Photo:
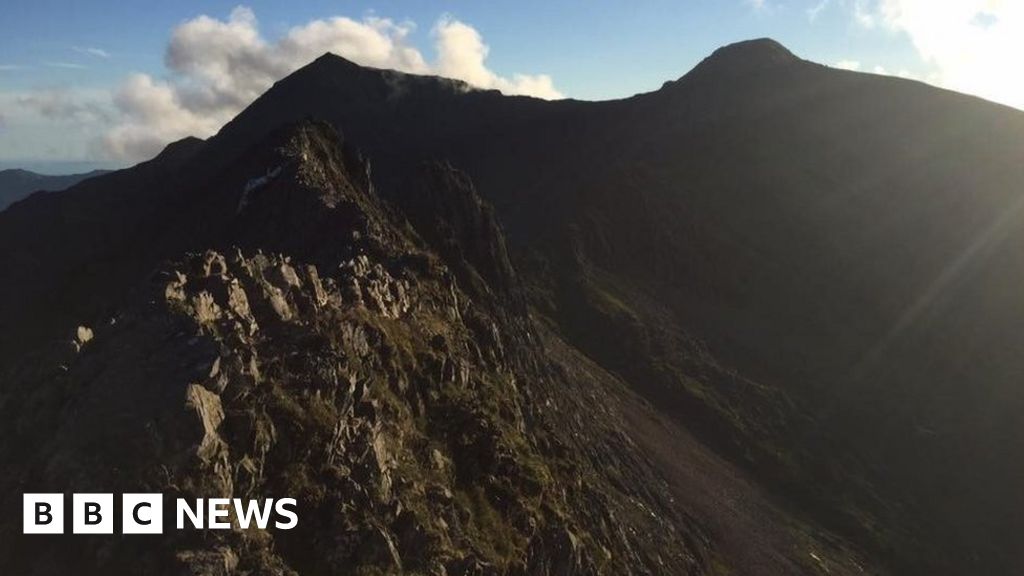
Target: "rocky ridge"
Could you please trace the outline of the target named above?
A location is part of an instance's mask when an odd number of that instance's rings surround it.
[[[5,416],[16,418],[24,434],[4,459],[32,462],[7,487],[30,485],[47,489],[160,491],[175,497],[297,497],[301,524],[293,531],[172,532],[157,545],[134,541],[42,543],[3,551],[13,566],[45,573],[76,561],[88,573],[133,572],[209,574],[377,573],[476,574],[707,573],[712,551],[706,535],[669,503],[663,481],[621,428],[612,398],[599,379],[545,353],[541,332],[521,307],[499,296],[517,290],[496,224],[486,217],[467,220],[501,259],[469,258],[442,246],[438,255],[405,223],[390,220],[360,174],[335,161],[347,152],[330,127],[304,123],[291,132],[279,159],[285,167],[272,185],[249,189],[248,204],[237,213],[240,228],[260,211],[318,204],[324,222],[354,218],[360,226],[334,229],[332,246],[293,244],[292,254],[243,249],[205,250],[165,264],[109,322],[94,329],[80,328],[73,347],[56,352],[2,400]],[[479,284],[471,297],[451,270],[471,271]],[[487,212],[478,197],[468,195],[455,207]],[[309,237],[324,241],[326,232],[309,223]],[[457,230],[461,215],[438,213]],[[464,185],[442,194],[474,194]]]

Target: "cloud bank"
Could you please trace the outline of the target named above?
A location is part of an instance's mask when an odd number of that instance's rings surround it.
[[[880,65],[875,65],[869,71],[875,74],[894,76],[909,79],[918,80],[918,77],[906,69],[900,69],[896,71],[892,71]],[[843,59],[832,64],[833,67],[852,71],[865,71],[861,61],[849,59]]]
[[[855,5],[855,16],[860,24],[867,27],[884,27],[894,32],[906,34],[923,60],[935,69],[935,76],[928,79],[948,88],[973,94],[1024,109],[1024,74],[1020,73],[1020,59],[1024,51],[1024,2],[1016,0],[876,0],[870,3],[858,0]]]
[[[69,121],[84,124],[104,122],[109,122],[111,118],[108,109],[101,100],[82,92],[75,92],[69,89],[58,88],[40,90],[16,96],[15,100],[17,104],[36,113],[42,118],[59,121]]]
[[[190,135],[208,137],[278,80],[329,50],[362,65],[425,74],[435,74],[459,79],[477,87],[549,99],[562,97],[549,76],[518,74],[506,78],[487,68],[488,47],[474,28],[449,16],[442,17],[431,30],[437,60],[430,62],[408,40],[415,27],[412,23],[371,16],[358,21],[344,17],[321,19],[290,29],[282,38],[269,42],[261,33],[253,10],[238,6],[225,21],[203,15],[183,23],[174,29],[164,57],[170,75],[161,80],[146,74],[136,74],[125,80],[112,97],[118,121],[100,140],[101,150],[109,157],[133,161],[154,156],[168,142]]]

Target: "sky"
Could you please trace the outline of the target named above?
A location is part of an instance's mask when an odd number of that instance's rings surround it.
[[[0,168],[21,167],[52,173],[125,166],[151,157],[168,143],[189,135],[208,137],[278,79],[329,50],[365,65],[458,78],[476,86],[544,98],[612,99],[657,89],[666,81],[680,77],[719,46],[750,38],[773,37],[802,58],[862,72],[900,76],[971,94],[1024,109],[1024,0],[633,0],[522,0],[515,2],[392,0],[373,1],[233,2],[183,0],[159,3],[128,3],[118,0],[0,0]]]

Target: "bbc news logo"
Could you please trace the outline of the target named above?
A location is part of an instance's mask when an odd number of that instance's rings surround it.
[[[238,527],[245,529],[252,527],[265,530],[272,526],[281,530],[288,530],[297,526],[296,500],[292,498],[257,500],[218,498],[188,500],[179,497],[175,502],[175,525],[177,530],[185,530],[187,526],[196,529],[231,529],[233,525],[230,519],[232,511]],[[72,494],[71,528],[72,534],[114,534],[114,494],[90,493]],[[164,529],[163,494],[124,493],[121,497],[121,534],[162,534]],[[60,493],[28,493],[23,495],[23,534],[63,534],[65,529],[65,495]]]

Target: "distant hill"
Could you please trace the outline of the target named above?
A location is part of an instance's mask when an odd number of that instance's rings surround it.
[[[0,210],[4,209],[11,204],[20,200],[37,191],[61,191],[87,179],[107,173],[107,170],[95,170],[83,173],[64,175],[45,175],[22,169],[0,170]]]

